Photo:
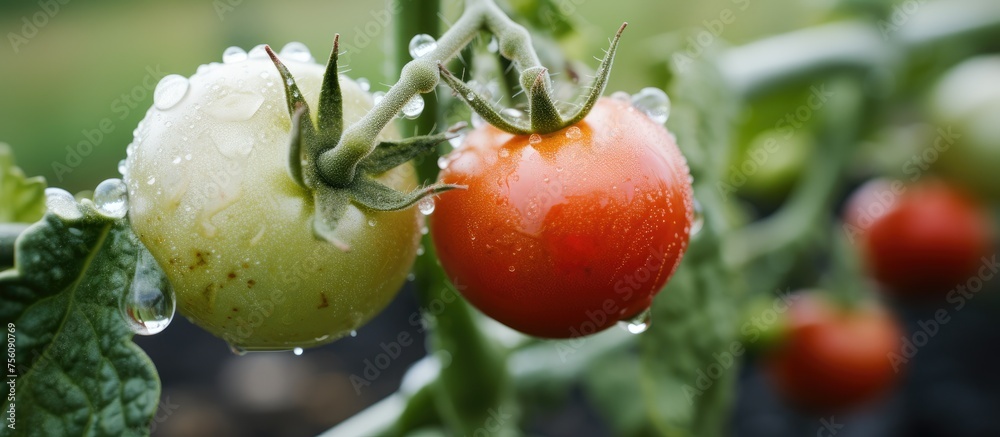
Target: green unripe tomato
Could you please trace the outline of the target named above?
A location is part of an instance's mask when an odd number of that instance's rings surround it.
[[[983,195],[1000,200],[1000,178],[995,174],[1000,165],[1000,78],[1000,55],[989,55],[970,59],[956,66],[944,74],[931,93],[931,115],[940,132],[933,145],[940,151],[939,170],[946,176],[963,184]]]
[[[179,311],[198,325],[242,350],[262,350],[312,346],[330,342],[361,326],[388,304],[404,282],[419,246],[421,218],[415,207],[395,212],[376,212],[351,205],[337,227],[335,245],[313,233],[314,201],[313,193],[295,183],[288,171],[290,121],[281,80],[273,63],[256,48],[249,58],[203,66],[189,79],[175,75],[164,77],[154,92],[154,104],[136,130],[133,144],[129,146],[125,178],[129,188],[129,216],[135,232],[164,269],[176,293]],[[324,68],[308,59],[283,59],[311,107],[316,109]],[[358,120],[373,106],[372,97],[351,79],[341,76],[345,126]],[[415,172],[409,163],[380,175],[381,183],[407,192],[416,186]],[[381,140],[399,138],[392,126],[381,133]]]

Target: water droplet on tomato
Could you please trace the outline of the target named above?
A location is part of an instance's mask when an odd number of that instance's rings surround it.
[[[189,80],[183,76],[175,74],[170,74],[162,78],[155,87],[153,94],[154,107],[163,111],[168,110],[174,107],[184,98],[188,91],[190,86]]]
[[[506,148],[502,148],[498,151],[498,155],[500,158],[504,158],[508,157],[510,153],[508,149]]]
[[[377,91],[372,94],[372,96],[374,105],[378,105],[383,98],[384,98],[385,92],[381,91]]]
[[[48,211],[65,220],[72,220],[81,218],[83,215],[79,208],[73,195],[67,191],[59,188],[45,188],[46,202],[46,207]]]
[[[428,196],[421,199],[418,203],[418,208],[420,212],[424,215],[429,215],[433,213],[435,209],[435,202],[433,197]]]
[[[125,159],[121,159],[123,160],[120,160],[117,167],[118,171],[123,177],[126,175],[127,171],[127,164]]]
[[[581,137],[582,133],[580,128],[575,126],[572,126],[566,130],[566,137],[570,139],[577,139]]]
[[[371,87],[370,81],[368,79],[364,78],[359,78],[355,81],[359,87],[362,91],[369,91]]]
[[[410,119],[414,119],[418,117],[422,112],[424,108],[425,104],[423,98],[419,95],[414,95],[403,107],[401,112],[405,118]]]
[[[538,134],[531,134],[529,138],[529,143],[533,145],[534,145],[538,144],[542,142],[542,137]]]
[[[651,87],[647,87],[632,96],[632,105],[643,112],[653,120],[660,124],[664,123],[668,120],[670,111],[671,103],[669,98],[665,92],[658,88]]]
[[[247,60],[248,56],[247,52],[243,49],[237,46],[232,46],[227,48],[223,51],[222,58],[223,63],[228,64],[240,62]]]
[[[127,198],[127,187],[121,179],[107,179],[99,184],[95,189],[93,198],[97,211],[104,215],[115,218],[123,218],[126,214],[128,209]]]
[[[356,330],[352,330],[350,333],[350,336],[353,337],[357,337],[357,332]]]
[[[156,181],[155,177],[154,176],[150,176],[146,181],[148,185],[154,185]]]
[[[242,356],[246,355],[247,351],[243,348],[239,346],[238,346],[230,344],[228,345],[230,350],[233,354],[238,356]]]
[[[310,51],[306,45],[300,42],[294,41],[286,44],[281,50],[279,54],[283,59],[299,62],[313,62],[314,59]]]
[[[417,34],[410,40],[408,48],[410,54],[412,58],[416,59],[428,54],[435,50],[437,47],[437,42],[432,36],[425,34]]]
[[[691,225],[690,234],[688,235],[692,236],[696,235],[703,228],[704,222],[704,217],[702,208],[699,202],[695,199],[693,203],[693,217]]]
[[[450,162],[449,158],[445,156],[440,156],[437,161],[437,166],[438,164],[439,169],[443,170],[447,168]]]
[[[304,351],[303,348],[299,347],[295,347],[293,350],[293,354],[297,356],[301,356],[302,355]]]
[[[622,91],[617,91],[613,93],[609,96],[613,99],[626,102],[631,102],[632,97],[629,93]]]
[[[516,269],[515,266],[511,265],[510,267],[509,265],[508,271],[511,272],[515,272]]]
[[[175,313],[175,302],[174,293],[167,279],[150,253],[143,250],[139,255],[135,269],[135,273],[128,291],[119,304],[120,311],[125,321],[134,333],[140,335],[153,335],[163,331],[170,323]]]
[[[416,252],[417,256],[421,256],[425,254],[425,249],[423,245],[422,245],[420,246],[419,246]]]
[[[259,44],[252,48],[248,53],[248,58],[253,59],[263,59],[268,58],[267,52],[266,52],[264,44]]]
[[[647,331],[651,325],[651,310],[648,308],[634,317],[627,320],[620,321],[619,324],[628,332],[632,334],[640,334]]]

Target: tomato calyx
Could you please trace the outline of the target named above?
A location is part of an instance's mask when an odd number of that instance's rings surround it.
[[[431,150],[439,143],[454,137],[465,125],[459,124],[442,133],[408,138],[400,141],[384,141],[358,163],[359,172],[347,183],[333,184],[317,164],[320,155],[338,144],[343,133],[343,100],[339,79],[338,64],[339,34],[334,37],[333,49],[324,74],[317,113],[317,122],[313,123],[309,106],[290,72],[268,45],[264,47],[282,78],[291,124],[288,169],[293,180],[314,195],[316,211],[313,229],[317,236],[327,240],[346,251],[350,248],[333,236],[337,226],[351,202],[375,211],[393,211],[408,208],[425,197],[446,191],[465,187],[451,184],[435,184],[424,186],[407,193],[401,192],[376,180],[377,176]]]
[[[606,86],[620,38],[628,23],[623,23],[616,33],[607,52],[598,69],[588,92],[580,104],[562,105],[553,99],[551,81],[547,68],[541,66],[529,68],[521,72],[521,85],[528,95],[528,120],[510,115],[507,110],[499,110],[493,104],[449,71],[442,63],[438,63],[441,74],[441,79],[449,85],[457,96],[468,104],[470,108],[490,124],[506,132],[517,135],[528,135],[533,133],[546,134],[558,131],[580,122],[586,117],[602,95]],[[572,115],[564,116],[560,107],[576,108]]]

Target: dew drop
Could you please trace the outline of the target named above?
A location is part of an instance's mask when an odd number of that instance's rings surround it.
[[[631,102],[632,97],[629,93],[622,91],[617,91],[613,93],[612,93],[610,97],[615,100],[632,103]]]
[[[429,229],[427,226],[423,226],[420,231],[422,235],[426,235],[429,233]]]
[[[566,137],[570,139],[579,139],[582,135],[581,129],[579,127],[573,126],[566,130]]]
[[[370,90],[371,86],[370,82],[368,79],[364,78],[360,78],[356,80],[356,82],[360,89],[366,92]]]
[[[310,51],[306,45],[300,42],[294,41],[286,44],[281,50],[279,54],[283,59],[299,62],[311,62],[314,60]]]
[[[415,274],[413,273],[409,273],[406,278],[407,280],[407,281],[411,282],[415,280]]]
[[[295,347],[293,350],[294,355],[299,356],[301,356],[302,355],[304,351],[303,348],[299,347]]]
[[[374,105],[378,105],[384,97],[385,95],[386,94],[382,91],[377,91],[372,94],[372,96]]]
[[[357,332],[356,330],[352,330],[350,333],[351,338],[352,337],[356,337],[357,336]]]
[[[243,348],[235,345],[229,344],[229,348],[231,352],[235,355],[239,356],[243,356],[246,355],[247,351]]]
[[[516,121],[521,119],[524,117],[524,113],[518,109],[512,108],[506,108],[501,110],[500,114]]]
[[[666,93],[659,88],[647,87],[632,96],[632,105],[643,112],[653,120],[660,124],[664,123],[668,120],[671,106],[670,100]]]
[[[268,58],[267,52],[266,52],[264,44],[259,44],[254,47],[248,52],[248,58],[253,59],[263,59]]]
[[[515,266],[511,265],[510,267],[509,265],[508,271],[511,272],[515,272],[516,269]]]
[[[403,116],[408,119],[414,119],[420,116],[424,108],[425,104],[423,98],[419,95],[415,95],[403,106],[402,111]]]
[[[125,159],[121,159],[123,160],[120,160],[117,167],[118,171],[123,177],[126,175],[127,171],[127,164]]]
[[[192,159],[192,154],[186,154],[184,158],[189,161]]]
[[[437,161],[437,166],[438,164],[439,169],[443,170],[447,168],[450,162],[449,158],[446,156],[440,156]]]
[[[429,215],[433,213],[435,209],[435,202],[433,197],[428,196],[421,199],[418,203],[418,208],[420,212],[424,215]]]
[[[367,223],[368,223],[368,226],[373,227],[376,225],[376,221],[373,219],[369,219]]]
[[[107,179],[99,184],[94,191],[93,198],[97,211],[104,215],[115,218],[123,218],[126,214],[128,209],[127,196],[127,185],[120,179]]]
[[[417,256],[421,256],[425,253],[425,249],[423,245],[422,245],[420,246],[419,246],[416,252]]]
[[[533,145],[534,145],[538,144],[542,142],[542,137],[538,134],[531,134],[529,138],[529,143]]]
[[[487,50],[492,53],[494,53],[498,52],[499,46],[498,40],[497,40],[495,36],[493,36],[489,42],[487,46]]]
[[[174,293],[166,277],[160,269],[155,260],[149,252],[142,251],[136,264],[135,273],[128,292],[120,302],[119,308],[124,319],[134,333],[141,335],[153,335],[163,331],[170,324],[175,312],[175,302]]]
[[[618,323],[631,334],[640,334],[647,331],[651,325],[651,310],[647,308],[647,309],[630,319],[621,321]]]
[[[80,219],[83,215],[78,206],[73,195],[67,191],[59,188],[45,188],[46,199],[45,203],[48,211],[63,219],[67,220]]]
[[[509,156],[510,154],[509,150],[506,148],[501,148],[498,152],[498,156],[501,158],[505,158]]]
[[[455,149],[460,148],[465,138],[464,134],[460,135],[457,135],[453,137],[448,139],[448,141],[452,148]]]
[[[243,49],[237,46],[232,46],[227,48],[223,51],[222,58],[223,63],[228,64],[240,62],[247,60],[248,56],[247,52]]]
[[[171,74],[164,77],[159,81],[154,90],[153,97],[154,106],[160,110],[169,110],[178,104],[185,96],[189,89],[189,82],[187,78],[183,76],[175,74]]]
[[[697,234],[703,228],[704,224],[704,217],[702,208],[699,202],[695,199],[693,203],[693,217],[692,221],[689,235],[693,236]]]
[[[176,156],[172,161],[173,164],[178,164],[180,163],[182,159],[180,156]]]
[[[148,185],[154,185],[156,180],[154,176],[150,176],[146,181]]]
[[[410,40],[408,48],[412,58],[416,59],[432,52],[437,48],[437,42],[432,36],[425,34],[417,34]]]

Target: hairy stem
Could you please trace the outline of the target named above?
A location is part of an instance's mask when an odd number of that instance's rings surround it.
[[[432,92],[440,81],[438,64],[446,62],[457,56],[484,27],[497,35],[501,54],[515,62],[520,70],[540,65],[537,55],[531,45],[530,36],[526,29],[509,19],[492,0],[466,0],[465,10],[459,19],[437,40],[435,49],[417,59],[411,60],[403,67],[399,81],[391,87],[382,100],[363,118],[346,129],[338,145],[322,154],[318,162],[319,171],[327,182],[336,186],[345,186],[354,179],[357,164],[375,148],[377,135],[386,127],[415,95]]]

